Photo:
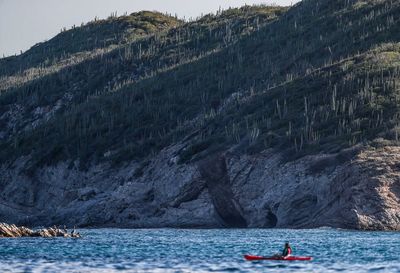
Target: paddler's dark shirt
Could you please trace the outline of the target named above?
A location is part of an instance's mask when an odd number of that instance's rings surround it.
[[[285,248],[283,251],[282,256],[286,257],[287,256],[291,254],[292,252],[291,248],[289,247],[290,248]]]

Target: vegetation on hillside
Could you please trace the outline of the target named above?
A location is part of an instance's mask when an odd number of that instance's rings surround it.
[[[96,49],[104,49],[112,46],[129,43],[131,41],[167,29],[177,26],[183,22],[175,18],[155,12],[144,11],[125,16],[117,17],[113,15],[106,20],[100,20],[96,19],[85,25],[78,27],[74,26],[69,30],[63,29],[60,34],[47,42],[37,44],[28,51],[18,56],[14,56],[2,59],[0,59],[0,76],[8,76],[20,73],[29,68],[40,68],[51,67],[74,57],[90,55]]]
[[[134,159],[139,160],[151,156],[167,146],[183,141],[187,144],[180,154],[180,163],[201,158],[213,152],[226,150],[232,147],[243,153],[257,153],[271,147],[295,157],[309,153],[331,152],[379,137],[398,141],[400,40],[400,3],[392,1],[305,0],[290,9],[275,7],[246,7],[208,16],[118,46],[111,51],[62,70],[6,89],[0,97],[0,116],[9,113],[18,105],[24,109],[19,112],[27,116],[14,122],[15,126],[5,132],[0,144],[0,161],[12,160],[24,155],[31,155],[31,168],[68,159],[90,162],[94,160],[111,160],[116,163]],[[33,127],[26,124],[33,112],[57,104],[66,94],[71,94],[71,99],[52,116]],[[10,118],[3,118],[3,123],[9,124]]]
[[[0,92],[7,89],[18,87],[45,76],[57,73],[66,74],[61,71],[98,57],[102,58],[106,54],[115,49],[141,38],[173,28],[181,24],[182,22],[173,17],[154,12],[148,12],[144,11],[126,16],[117,17],[113,16],[106,20],[96,20],[80,27],[74,27],[70,30],[65,30],[48,42],[37,44],[25,53],[18,56],[0,59]]]

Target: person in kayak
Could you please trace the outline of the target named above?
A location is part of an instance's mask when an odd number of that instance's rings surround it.
[[[286,242],[285,245],[284,250],[282,252],[282,257],[286,258],[287,257],[291,256],[292,252],[291,246],[290,246],[289,242]]]

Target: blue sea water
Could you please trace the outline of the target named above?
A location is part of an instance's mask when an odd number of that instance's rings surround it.
[[[225,229],[207,230],[151,229],[128,230],[120,229],[97,229],[93,230],[79,230],[84,237],[82,239],[56,238],[45,239],[41,238],[0,239],[0,272],[325,272],[400,272],[400,233],[392,232],[365,232],[328,229],[302,230],[267,229]],[[314,260],[310,262],[271,261],[249,262],[243,259],[243,254],[271,255],[281,250],[285,241],[290,241],[293,247],[294,255],[313,256]]]

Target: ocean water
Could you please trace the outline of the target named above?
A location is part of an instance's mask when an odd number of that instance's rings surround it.
[[[137,230],[113,229],[97,229],[93,230],[80,230],[83,239],[57,238],[44,239],[37,238],[0,239],[0,272],[325,272],[400,272],[400,233],[392,232],[365,232],[328,229],[303,230],[265,229],[240,229],[192,230],[170,229],[141,229]],[[271,261],[249,262],[244,260],[243,254],[271,255],[280,251],[285,241],[289,241],[293,247],[294,255],[313,256],[314,260],[310,262]]]

